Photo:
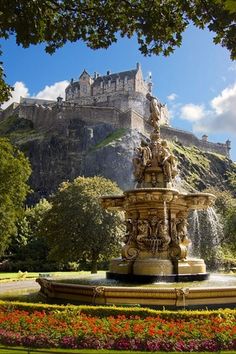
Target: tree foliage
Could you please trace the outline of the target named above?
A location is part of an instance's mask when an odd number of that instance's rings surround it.
[[[48,250],[46,244],[45,239],[40,236],[39,231],[40,225],[44,216],[52,206],[46,199],[41,199],[36,205],[31,207],[27,207],[22,215],[18,219],[16,224],[17,230],[16,234],[11,238],[11,243],[8,249],[8,254],[12,255],[11,256],[11,260],[15,263],[14,264],[10,264],[10,268],[14,268],[14,270],[21,270],[34,271],[45,270],[45,264],[47,260],[47,256]],[[15,264],[18,268],[19,269],[15,269]]]
[[[131,0],[89,0],[85,1],[77,0],[1,0],[0,9],[0,37],[7,39],[11,35],[15,35],[17,44],[27,47],[32,44],[46,42],[46,51],[51,54],[58,48],[62,47],[67,41],[72,42],[83,40],[91,49],[108,48],[112,43],[117,41],[118,36],[129,38],[136,35],[140,50],[144,55],[161,54],[168,55],[173,52],[175,47],[181,45],[182,39],[182,34],[188,25],[192,23],[199,28],[207,28],[215,33],[214,42],[226,47],[231,53],[232,58],[236,58],[236,35],[234,6],[231,0],[152,0],[143,0],[139,1]],[[5,87],[5,95],[7,94],[7,87]],[[2,93],[1,100],[5,97]]]
[[[16,226],[15,226],[17,219],[24,209],[24,205],[23,204],[27,194],[30,190],[27,181],[31,173],[30,163],[23,153],[13,146],[10,143],[7,139],[0,138],[0,256],[3,255],[4,251],[9,243],[11,237],[16,231]]]
[[[65,182],[61,184],[58,191],[51,199],[52,207],[45,216],[43,220],[41,233],[43,233],[48,243],[50,250],[50,259],[65,262],[77,262],[80,258],[87,258],[91,263],[92,272],[96,272],[97,262],[101,256],[106,257],[110,257],[117,249],[123,229],[119,215],[110,213],[101,207],[99,199],[102,195],[112,195],[121,193],[120,189],[112,182],[102,177],[94,177],[90,178],[78,177],[72,182]]]

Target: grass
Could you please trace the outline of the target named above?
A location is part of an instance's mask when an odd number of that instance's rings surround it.
[[[133,354],[131,353],[140,354],[145,354],[149,353],[150,354],[150,352],[142,351],[134,351],[112,350],[107,350],[101,349],[103,350],[95,349],[80,349],[82,350],[77,349],[73,350],[74,349],[32,349],[20,347],[14,348],[6,348],[0,347],[0,354],[10,354],[23,353],[21,354],[28,353],[32,354],[37,353],[68,353],[89,354],[110,354],[108,353],[117,354]],[[185,354],[206,354],[204,353],[210,354],[214,352],[185,352]],[[220,354],[235,354],[235,351],[221,351]],[[160,354],[166,354],[166,352],[155,352],[153,353]],[[167,352],[170,354],[175,354],[178,352]]]
[[[45,275],[49,274],[51,276],[61,278],[70,278],[90,275],[90,272],[86,271],[67,271],[65,272],[26,272],[28,273],[22,272],[17,272],[11,273],[1,272],[0,275],[0,283],[2,282],[11,281],[15,281],[29,279],[34,279],[38,278],[41,274],[45,274]],[[105,271],[98,271],[98,276],[99,274],[103,275]]]
[[[126,133],[127,129],[123,128],[120,128],[111,133],[103,140],[99,143],[91,147],[90,151],[93,151],[104,147],[114,141],[122,137]]]
[[[189,161],[190,161],[192,165],[196,165],[202,168],[203,169],[209,169],[210,165],[210,161],[208,160],[203,152],[197,148],[193,146],[191,147],[183,146],[179,146],[181,145],[175,143],[171,143],[169,144],[171,149],[174,153],[176,152],[182,154],[184,154]]]

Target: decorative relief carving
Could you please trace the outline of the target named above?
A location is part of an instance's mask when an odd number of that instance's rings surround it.
[[[188,237],[187,224],[188,226],[187,219],[187,214],[182,212],[179,212],[175,218],[171,220],[171,241],[172,239],[170,254],[171,258],[179,259],[183,259],[187,257],[187,253],[189,244],[191,243]]]
[[[124,239],[125,246],[123,248],[123,258],[131,259],[138,255],[140,251],[146,251],[156,255],[160,252],[166,251],[168,250],[171,239],[167,222],[163,218],[159,218],[155,215],[145,219],[130,219],[126,220],[126,231]]]
[[[147,186],[155,188],[158,186],[165,187],[171,187],[173,180],[178,173],[177,164],[177,160],[171,152],[167,144],[167,140],[160,140],[160,131],[157,125],[155,130],[150,136],[152,142],[147,142],[142,139],[140,147],[135,149],[135,154],[133,160],[134,174],[135,180],[137,183],[137,188]],[[157,116],[156,117],[155,121],[158,121]]]

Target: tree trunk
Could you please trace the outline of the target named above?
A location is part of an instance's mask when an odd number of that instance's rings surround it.
[[[91,263],[91,274],[96,274],[97,272],[97,261],[98,257],[97,256],[93,256]]]

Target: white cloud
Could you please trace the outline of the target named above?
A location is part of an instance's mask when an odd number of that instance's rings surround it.
[[[14,85],[14,91],[12,91],[12,97],[0,107],[3,109],[6,109],[8,106],[14,102],[18,102],[20,101],[20,97],[29,97],[29,93],[28,89],[23,82],[19,82],[17,81]]]
[[[233,85],[229,86],[224,89],[209,102],[206,102],[206,104],[195,104],[191,103],[183,104],[177,101],[171,101],[170,104],[171,118],[173,118],[173,126],[174,124],[174,118],[177,117],[188,121],[192,124],[192,128],[194,132],[214,133],[225,133],[236,134],[236,81]]]
[[[215,110],[217,114],[222,114],[228,112],[232,112],[233,110],[233,106],[235,105],[236,101],[236,82],[233,86],[225,88],[221,93],[221,94],[216,97],[211,101],[211,105],[214,110]]]
[[[197,105],[190,103],[189,104],[183,105],[180,110],[180,112],[181,118],[187,120],[191,122],[195,122],[201,120],[206,114],[205,110],[203,105]]]
[[[236,108],[236,82],[235,84],[224,89],[219,95],[212,99],[210,103],[211,109],[210,113],[204,117],[205,119],[195,125],[195,129],[199,131],[218,132],[228,132],[236,134],[236,111],[235,106]]]
[[[57,82],[50,86],[48,86],[46,85],[44,89],[37,93],[35,97],[41,99],[56,100],[58,96],[61,96],[64,100],[65,96],[65,89],[69,84],[70,83],[66,80],[58,82]]]
[[[56,100],[58,96],[61,96],[64,100],[65,98],[65,88],[69,85],[69,81],[64,80],[64,81],[57,82],[50,86],[46,86],[39,92],[35,95],[33,96],[34,98],[50,100]],[[8,106],[14,102],[20,102],[20,97],[31,97],[28,89],[23,82],[16,82],[13,87],[14,87],[14,91],[12,93],[12,97],[0,107],[5,110]]]
[[[175,93],[173,93],[168,96],[167,97],[168,100],[171,101],[173,101],[179,96]]]

